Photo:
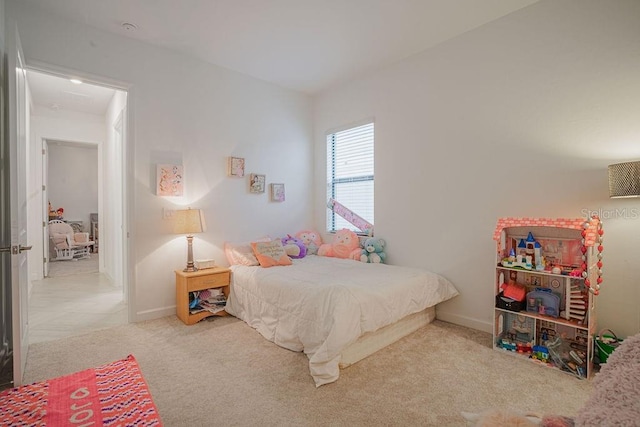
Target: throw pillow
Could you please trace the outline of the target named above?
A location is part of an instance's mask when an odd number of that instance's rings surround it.
[[[287,255],[281,241],[279,240],[274,240],[269,242],[252,242],[251,245],[258,260],[259,264],[264,267],[291,265],[292,261]]]

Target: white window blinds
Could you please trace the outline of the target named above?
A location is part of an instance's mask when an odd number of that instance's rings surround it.
[[[333,133],[327,135],[327,198],[335,200],[374,225],[374,123],[364,125]],[[330,210],[327,219],[327,231],[334,231],[344,228],[359,232],[360,230],[340,216]]]

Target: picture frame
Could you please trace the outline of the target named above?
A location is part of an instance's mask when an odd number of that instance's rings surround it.
[[[266,176],[261,174],[256,174],[252,173],[251,175],[250,173],[249,189],[251,193],[256,193],[256,194],[265,192],[265,186]]]
[[[228,176],[233,177],[243,177],[245,174],[245,159],[238,157],[228,157]]]
[[[156,172],[157,176],[156,191],[156,195],[161,196],[183,196],[184,189],[183,170],[183,165],[167,164],[157,164]]]
[[[271,201],[276,202],[284,202],[285,200],[285,187],[283,183],[274,183],[270,184]]]

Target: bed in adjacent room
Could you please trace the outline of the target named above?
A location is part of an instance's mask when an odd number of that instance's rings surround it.
[[[338,380],[340,368],[350,365],[425,325],[435,319],[435,305],[459,294],[453,284],[440,275],[419,269],[379,264],[362,263],[354,260],[315,256],[308,256],[301,259],[294,259],[290,265],[265,268],[258,266],[232,265],[232,283],[226,311],[246,322],[275,344],[294,351],[302,351],[308,356],[310,372],[317,386]]]

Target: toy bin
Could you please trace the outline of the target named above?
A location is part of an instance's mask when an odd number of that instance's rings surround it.
[[[603,329],[594,340],[595,346],[595,352],[601,364],[602,363],[606,363],[609,356],[620,344],[623,340],[618,338],[612,330],[608,329]]]

